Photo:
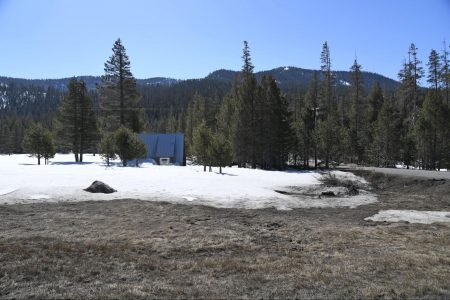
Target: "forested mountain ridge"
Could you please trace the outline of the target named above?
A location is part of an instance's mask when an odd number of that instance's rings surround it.
[[[62,78],[58,79],[28,79],[8,77],[0,76],[0,85],[5,85],[14,84],[24,86],[32,86],[36,87],[49,88],[49,87],[66,91],[69,82],[71,77]],[[179,82],[179,80],[171,78],[159,77],[153,77],[155,78],[141,79],[137,79],[137,84],[148,85],[170,85]],[[94,90],[101,81],[101,76],[76,76],[76,78],[84,81],[88,90]]]
[[[256,72],[255,75],[259,81],[265,75],[270,75],[274,77],[282,90],[290,90],[298,88],[306,88],[312,78],[313,70],[294,67],[279,67],[271,70]],[[190,81],[215,80],[227,83],[232,83],[235,78],[239,73],[239,71],[221,69],[212,72],[204,78],[181,80],[163,77],[156,77],[144,79],[137,79],[137,85],[157,85],[168,86],[185,81]],[[30,79],[16,78],[0,76],[0,84],[9,84],[13,83],[24,86],[31,86],[47,88],[51,87],[57,89],[66,90],[70,77],[57,79]],[[370,72],[362,72],[365,88],[370,89],[377,81],[384,90],[391,90],[399,87],[399,82],[379,74]],[[75,76],[84,81],[88,90],[94,90],[101,80],[101,76]],[[333,71],[336,78],[336,82],[340,85],[348,85],[351,80],[349,71]]]
[[[141,97],[140,101],[148,116],[150,129],[161,131],[167,130],[168,117],[173,116],[177,119],[186,112],[189,103],[193,101],[195,95],[198,94],[218,104],[230,90],[233,82],[240,72],[222,69],[213,72],[204,78],[196,79],[179,80],[170,78],[158,77],[136,80]],[[0,76],[0,116],[7,117],[17,116],[26,117],[32,120],[46,123],[50,125],[58,106],[67,90],[68,84],[71,78],[49,79],[25,79]],[[302,97],[313,76],[313,70],[291,67],[281,67],[255,73],[256,80],[261,81],[263,76],[270,75],[274,77],[279,87],[288,99],[296,99]],[[368,92],[377,81],[385,92],[392,91],[398,87],[398,82],[378,74],[367,72],[362,72],[365,88]],[[101,76],[76,76],[85,83],[95,107],[98,108],[98,93],[96,88],[101,81]],[[337,71],[332,73],[336,76],[336,87],[348,91],[351,80],[349,71]]]
[[[294,67],[280,67],[271,70],[256,72],[255,77],[260,81],[264,75],[271,75],[276,79],[277,83],[282,90],[290,90],[307,87],[311,80],[312,79],[314,70]],[[364,87],[368,90],[378,82],[383,90],[393,90],[399,86],[399,82],[379,74],[371,72],[362,72],[362,78],[364,82]],[[230,70],[221,69],[210,73],[206,78],[227,82],[232,82],[239,72]],[[343,86],[348,86],[351,81],[351,71],[333,71],[337,84]]]

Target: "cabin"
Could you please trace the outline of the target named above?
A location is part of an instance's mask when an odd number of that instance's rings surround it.
[[[140,133],[139,138],[145,143],[147,150],[147,160],[154,160],[157,164],[162,165],[173,165],[186,166],[186,159],[184,137],[184,133]]]

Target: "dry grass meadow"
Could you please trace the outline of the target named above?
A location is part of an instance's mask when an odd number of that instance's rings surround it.
[[[80,299],[103,298],[127,299],[144,298],[427,298],[450,298],[450,224],[374,223],[363,219],[382,209],[450,210],[450,182],[365,174],[379,196],[379,202],[353,209],[344,208],[322,209],[298,209],[290,211],[224,209],[128,199],[106,202],[48,203],[0,206],[0,298],[71,298]]]

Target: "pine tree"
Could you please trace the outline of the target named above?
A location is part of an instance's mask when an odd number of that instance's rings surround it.
[[[210,156],[211,162],[213,166],[219,167],[219,173],[222,174],[222,168],[227,166],[231,164],[232,160],[232,153],[231,146],[228,140],[225,135],[220,133],[217,133],[213,135],[210,151]]]
[[[102,80],[99,89],[101,109],[105,129],[112,130],[116,129],[120,126],[124,126],[129,128],[134,132],[141,132],[145,127],[145,122],[144,111],[139,105],[140,95],[137,89],[136,81],[131,72],[130,67],[130,61],[125,49],[120,39],[118,39],[112,48],[113,54],[105,64],[105,75],[102,76]]]
[[[335,107],[333,101],[333,92],[332,90],[335,78],[333,74],[331,68],[331,61],[330,50],[327,42],[325,42],[322,49],[321,56],[321,69],[323,80],[321,88],[321,93],[322,105],[328,112],[328,113],[332,111]]]
[[[173,133],[178,131],[178,122],[176,118],[172,113],[168,118],[165,132],[168,133]]]
[[[394,166],[396,162],[400,159],[400,155],[398,149],[400,142],[401,121],[400,114],[392,100],[385,99],[377,118],[374,128],[374,139],[371,145],[370,152],[371,161],[377,166],[386,167]]]
[[[222,104],[216,117],[217,121],[216,125],[217,127],[217,131],[225,135],[225,136],[230,143],[232,151],[233,159],[237,163],[241,154],[240,149],[238,148],[241,143],[238,140],[239,123],[240,106],[238,92],[239,88],[238,79],[239,76],[237,76],[234,83],[229,92],[224,98]],[[240,164],[238,163],[239,168]]]
[[[317,168],[317,140],[316,127],[318,112],[319,91],[317,71],[314,71],[309,87],[305,96],[305,100],[300,112],[300,116],[296,122],[296,126],[298,137],[300,150],[303,154],[303,163],[305,167],[309,168],[309,159],[313,154],[315,162],[315,168]]]
[[[99,136],[96,117],[92,102],[87,92],[85,83],[81,80],[72,77],[68,85],[68,93],[60,105],[57,117],[57,134],[59,143],[63,149],[71,150],[74,153],[76,162],[82,162],[84,152],[88,149],[94,148],[98,142],[98,136]]]
[[[147,155],[147,149],[145,144],[135,133],[133,137],[133,143],[132,141],[133,147],[133,152],[135,160],[135,166],[138,167],[139,165],[140,159],[145,159]]]
[[[432,49],[430,54],[429,56],[429,60],[427,64],[428,68],[428,76],[427,81],[430,85],[430,87],[434,89],[435,94],[437,95],[439,91],[439,86],[441,69],[441,65],[440,58],[437,52],[433,49]]]
[[[26,132],[23,142],[23,147],[27,153],[34,157],[38,158],[38,165],[40,165],[41,158],[45,158],[45,163],[47,164],[49,158],[54,157],[55,153],[55,148],[53,138],[51,134],[48,130],[43,128],[39,123],[30,127]]]
[[[256,166],[258,155],[257,134],[259,130],[258,123],[259,116],[257,109],[260,106],[258,102],[258,85],[253,72],[253,66],[251,60],[249,47],[247,41],[244,41],[243,58],[244,63],[236,88],[235,99],[237,126],[232,140],[234,152],[238,161],[239,166],[248,162],[250,162],[254,169]]]
[[[216,122],[217,130],[223,134],[226,138],[226,139],[230,141],[236,129],[235,127],[236,121],[235,123],[236,117],[236,109],[232,92],[231,92],[225,96],[216,117],[217,121]]]
[[[350,142],[352,153],[358,163],[360,163],[364,160],[365,148],[368,142],[367,129],[368,131],[366,117],[367,109],[364,102],[363,93],[363,84],[361,72],[361,67],[358,63],[356,58],[350,70],[352,82],[351,84],[352,94],[352,103],[350,113]]]
[[[125,168],[128,164],[128,161],[139,158],[143,158],[141,157],[146,155],[141,150],[141,148],[137,140],[138,140],[137,134],[136,134],[128,128],[122,126],[114,133],[115,147],[116,151],[122,162],[122,164]]]
[[[403,64],[403,68],[399,73],[399,79],[402,81],[399,89],[402,101],[402,112],[401,117],[402,121],[401,142],[400,151],[401,149],[403,163],[407,165],[407,168],[414,163],[416,152],[414,132],[415,123],[416,123],[419,111],[420,97],[420,88],[419,83],[424,74],[423,68],[421,66],[421,62],[417,57],[417,48],[413,42],[408,50],[408,61]]]
[[[339,155],[340,143],[342,139],[340,135],[341,133],[339,121],[337,114],[333,113],[328,116],[325,120],[318,122],[317,131],[318,137],[318,144],[321,156],[325,158],[325,168],[329,168],[332,156],[336,157]]]
[[[43,133],[44,148],[43,149],[43,155],[45,162],[46,166],[48,164],[49,160],[49,159],[54,157],[56,153],[56,149],[53,136],[51,132],[47,130],[46,129]]]
[[[240,91],[241,101],[241,106],[240,125],[241,125],[247,128],[240,128],[243,134],[242,139],[243,142],[248,144],[248,151],[246,154],[246,158],[244,162],[251,161],[252,168],[256,168],[257,158],[257,133],[259,128],[257,126],[258,119],[257,112],[258,87],[256,79],[253,72],[254,67],[251,61],[250,50],[247,41],[244,41],[244,46],[242,58],[244,62],[242,69],[242,74],[243,80]]]
[[[446,45],[445,41],[444,40],[443,47],[443,48],[441,56],[441,60],[442,64],[440,72],[440,81],[442,85],[444,90],[445,100],[446,105],[450,108],[450,61],[449,52]]]
[[[204,172],[206,172],[206,166],[211,165],[212,161],[211,157],[212,135],[211,129],[207,127],[206,122],[202,121],[194,130],[193,135],[193,152],[196,158],[196,161],[204,166]]]
[[[419,156],[421,159],[423,168],[434,170],[439,167],[439,163],[441,159],[441,148],[444,143],[445,145],[446,133],[447,129],[445,125],[447,125],[446,118],[446,108],[443,103],[439,93],[431,89],[427,94],[416,126],[416,134]],[[434,82],[430,84],[434,86]]]
[[[414,113],[418,113],[419,99],[419,83],[424,74],[423,68],[421,67],[421,63],[422,63],[417,57],[417,52],[418,48],[414,45],[416,44],[411,44],[409,54],[412,71],[413,81],[413,93],[414,109]]]
[[[186,112],[185,123],[185,132],[184,130],[185,136],[186,150],[187,156],[191,156],[192,155],[193,135],[194,128],[196,127],[196,122],[194,108],[194,103],[192,100],[188,105]]]
[[[331,62],[330,51],[327,42],[324,42],[321,54],[321,71],[323,79],[321,83],[321,91],[320,95],[321,101],[321,106],[320,108],[323,114],[318,123],[319,142],[322,155],[325,159],[325,167],[329,169],[329,164],[332,154],[336,152],[336,142],[339,137],[340,130],[339,129],[339,121],[336,104],[333,98],[333,94],[334,76],[331,70]]]
[[[186,124],[186,138],[189,150],[191,148],[192,144],[193,131],[200,123],[204,121],[209,128],[214,129],[217,124],[216,116],[219,110],[218,102],[216,99],[203,96],[199,93],[195,93],[193,100],[189,103],[187,111]]]
[[[373,124],[377,119],[379,113],[384,102],[383,90],[381,88],[380,84],[377,82],[372,88],[369,98],[368,105],[369,105],[368,112],[368,119],[370,124]]]
[[[405,120],[408,124],[407,124],[410,129],[414,126],[417,117],[419,105],[419,83],[424,74],[423,68],[421,66],[421,61],[417,57],[417,51],[418,49],[413,42],[410,46],[408,53],[408,61],[403,63],[403,69],[399,73],[399,78],[401,82],[401,89],[403,101],[403,107],[404,111],[403,113]]]
[[[367,120],[368,124],[367,123],[368,129],[368,144],[369,148],[367,149],[369,153],[372,149],[370,148],[374,141],[376,125],[376,123],[379,113],[384,102],[384,98],[383,91],[380,86],[378,81],[372,88],[368,98]],[[370,162],[372,160],[368,157]],[[370,153],[367,154],[370,156]]]
[[[14,134],[15,128],[11,129],[9,123],[8,125],[4,127],[3,139],[2,140],[0,144],[3,148],[2,149],[2,153],[5,153],[9,155],[13,154],[15,149],[15,138],[16,136]],[[3,123],[7,123],[6,121]],[[15,125],[18,126],[20,125]]]
[[[108,133],[103,136],[103,137],[100,142],[98,148],[99,148],[99,152],[102,158],[105,160],[108,167],[110,166],[110,162],[111,160],[116,159],[116,151],[115,138],[114,133]]]
[[[261,97],[263,98],[262,105],[259,111],[264,113],[261,114],[260,131],[258,135],[259,139],[262,142],[259,146],[260,152],[262,156],[261,167],[269,169],[284,169],[288,154],[292,146],[292,142],[294,138],[294,132],[290,126],[291,122],[291,114],[286,99],[282,96],[274,78],[270,76],[264,76],[262,80],[262,84],[261,88],[262,92]]]

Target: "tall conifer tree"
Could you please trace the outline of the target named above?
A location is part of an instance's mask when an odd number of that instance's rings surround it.
[[[82,162],[84,153],[88,150],[95,150],[99,136],[96,116],[91,99],[88,95],[85,83],[81,80],[73,78],[69,81],[68,88],[68,92],[61,104],[59,110],[57,117],[57,135],[58,141],[63,149],[70,150],[74,153],[76,162]]]
[[[300,112],[300,118],[296,121],[296,126],[298,137],[300,150],[303,157],[303,162],[306,167],[309,167],[309,158],[314,155],[315,166],[313,167],[317,168],[317,139],[316,126],[318,114],[319,96],[318,76],[316,71],[314,71],[312,78],[305,96],[305,100]]]
[[[101,110],[104,124],[104,129],[110,130],[114,130],[121,126],[127,127],[131,129],[135,132],[141,132],[145,127],[145,118],[143,109],[139,106],[140,95],[137,89],[136,81],[131,72],[130,67],[130,61],[125,49],[120,39],[118,39],[112,48],[113,54],[105,64],[105,75],[102,76],[102,80],[99,87]]]
[[[377,166],[386,167],[394,166],[397,161],[401,158],[398,148],[400,141],[401,122],[400,113],[391,99],[385,99],[377,118],[374,128],[374,139],[370,150],[372,162]]]
[[[446,42],[444,40],[443,47],[441,58],[442,66],[440,72],[440,81],[442,84],[444,90],[445,100],[446,105],[450,108],[450,61],[449,52],[447,48]]]
[[[367,112],[363,96],[363,84],[361,70],[361,65],[357,62],[356,58],[350,70],[351,72],[351,76],[352,102],[350,116],[350,137],[352,153],[358,163],[363,162],[364,156],[365,148],[367,144],[367,133],[366,112]]]
[[[292,146],[294,138],[294,133],[290,126],[291,120],[291,116],[286,99],[282,96],[274,78],[270,76],[264,76],[262,80],[261,89],[262,105],[260,117],[261,117],[260,130],[258,137],[261,142],[260,149],[260,154],[262,159],[261,163],[261,167],[269,169],[284,169],[288,154]]]
[[[417,48],[414,43],[411,43],[408,53],[408,60],[404,62],[402,70],[398,73],[401,84],[399,89],[402,106],[402,110],[401,119],[402,117],[401,147],[402,159],[403,163],[407,165],[407,168],[414,163],[414,159],[416,154],[416,149],[414,141],[414,128],[419,113],[420,95],[420,87],[419,85],[421,78],[425,75],[420,61],[417,56]]]
[[[322,154],[325,160],[325,167],[328,168],[332,154],[336,152],[337,141],[339,140],[339,121],[336,103],[334,100],[333,89],[335,77],[331,69],[331,59],[329,47],[327,42],[324,42],[321,54],[321,71],[323,79],[321,83],[321,91],[320,95],[321,99],[321,105],[320,110],[322,114],[318,123],[319,143]]]
[[[258,121],[257,109],[258,105],[257,101],[259,100],[257,96],[258,90],[258,85],[253,72],[254,67],[251,61],[250,50],[247,41],[244,41],[244,46],[242,58],[244,63],[242,69],[237,85],[236,101],[237,125],[233,140],[233,149],[236,155],[237,160],[240,165],[250,162],[252,167],[256,167],[257,159],[257,143]]]
[[[441,63],[440,58],[437,52],[433,49],[432,49],[429,56],[429,60],[427,64],[428,68],[428,72],[427,81],[430,85],[430,87],[434,89],[434,93],[437,95],[439,90],[439,86],[441,70]]]

